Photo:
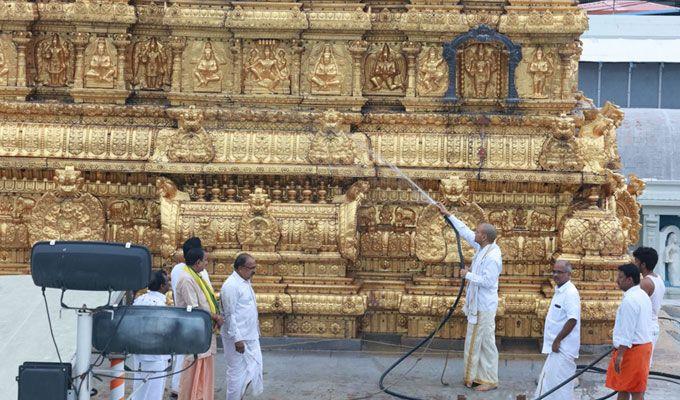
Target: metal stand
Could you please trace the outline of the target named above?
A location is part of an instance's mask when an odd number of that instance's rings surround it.
[[[90,400],[90,381],[91,373],[89,370],[92,345],[92,340],[93,320],[92,311],[83,308],[77,311],[77,338],[76,349],[75,372],[76,377],[74,384],[78,392],[78,396],[77,400]]]

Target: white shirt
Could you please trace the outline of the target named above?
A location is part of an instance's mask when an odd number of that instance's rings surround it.
[[[649,296],[637,285],[632,287],[625,292],[621,303],[617,311],[613,335],[613,343],[614,347],[625,346],[630,348],[635,344],[643,344],[652,342],[652,305]]]
[[[575,286],[571,281],[568,281],[561,286],[556,288],[546,318],[544,328],[544,334],[542,354],[551,354],[554,340],[561,331],[569,319],[576,319],[576,324],[570,333],[561,341],[559,351],[572,358],[578,358],[579,354],[580,340],[580,313],[581,309],[579,292]]]
[[[224,319],[224,323],[222,327],[222,334],[235,342],[246,340],[257,340],[259,337],[259,330],[258,315],[256,297],[251,285],[250,281],[245,280],[235,271],[227,278],[222,287],[220,293],[220,298]]]
[[[173,299],[176,292],[176,285],[179,279],[181,272],[186,265],[184,262],[175,265],[171,271],[171,276],[170,274],[171,282],[171,286],[173,294]],[[206,283],[210,286],[212,286],[207,270],[203,269],[199,274],[204,281]]]
[[[461,237],[467,241],[475,250],[475,254],[468,272],[464,278],[470,282],[468,286],[466,294],[466,308],[469,322],[475,323],[477,319],[471,320],[470,309],[471,303],[476,302],[476,307],[477,311],[488,312],[496,312],[498,304],[498,283],[502,268],[502,255],[499,247],[494,242],[482,248],[474,239],[476,234],[461,221],[452,215],[448,217],[458,231]],[[476,299],[470,298],[472,294]]]
[[[652,316],[654,323],[658,325],[658,314],[660,310],[665,292],[665,285],[663,280],[659,276],[654,276],[650,274],[648,276],[654,284],[654,290],[650,298],[652,305]]]
[[[149,291],[141,296],[134,300],[133,305],[136,306],[166,306],[166,296],[159,292],[153,291]],[[136,360],[143,362],[151,362],[168,361],[171,357],[168,355],[135,355]]]

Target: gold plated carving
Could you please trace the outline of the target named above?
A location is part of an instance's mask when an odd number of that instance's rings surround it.
[[[138,88],[152,90],[161,90],[170,83],[172,68],[172,58],[168,49],[164,44],[160,43],[156,37],[152,37],[147,40],[139,41],[132,47],[133,51],[132,58],[132,74],[133,78],[132,83],[133,87]]]
[[[86,67],[85,72],[85,87],[100,88],[113,88],[115,80],[117,76],[117,54],[114,46],[105,39],[99,38],[92,42],[85,52]]]
[[[317,93],[340,94],[341,84],[341,76],[332,45],[328,44],[323,46],[317,61],[314,66],[312,75],[310,79],[312,86],[312,93]]]
[[[27,273],[31,242],[44,239],[127,241],[148,245],[157,267],[174,265],[184,239],[199,235],[209,253],[208,270],[216,287],[231,273],[233,260],[242,250],[252,252],[259,261],[255,280],[262,334],[353,338],[369,332],[421,336],[432,330],[451,303],[458,259],[454,233],[431,206],[405,182],[395,166],[472,227],[485,219],[497,226],[504,258],[497,323],[498,336],[538,339],[554,288],[549,277],[553,259],[567,259],[575,265],[573,278],[582,295],[582,343],[607,343],[620,293],[614,285],[614,265],[628,260],[627,247],[639,239],[639,196],[644,186],[638,179],[621,177],[616,135],[624,114],[610,102],[599,110],[578,89],[579,36],[587,26],[586,13],[570,3],[484,2],[392,1],[380,6],[365,3],[251,1],[216,3],[196,1],[173,2],[79,0],[73,1],[0,1],[0,189],[0,274]],[[446,338],[464,337],[464,318],[458,311],[439,335]],[[469,266],[473,251],[464,243],[464,262]]]
[[[244,250],[250,251],[273,252],[280,238],[280,230],[278,224],[275,219],[268,214],[267,210],[271,202],[268,197],[261,188],[257,188],[250,196],[248,203],[250,206],[249,212],[242,218],[238,228],[238,240]]]
[[[462,97],[467,98],[498,98],[503,97],[501,93],[502,77],[501,51],[499,47],[494,44],[478,43],[473,43],[465,47],[462,52],[461,67],[459,75],[461,82],[461,86]]]
[[[291,81],[288,55],[285,49],[281,47],[277,41],[269,40],[260,40],[253,43],[247,52],[247,59],[243,66],[245,78],[245,85],[246,93],[276,93],[289,94]]]
[[[554,73],[554,68],[552,58],[550,54],[546,54],[542,47],[538,47],[534,52],[533,58],[529,66],[529,72],[532,76],[533,84],[533,96],[537,98],[544,98],[548,97],[547,87],[550,76]]]
[[[448,86],[448,78],[449,68],[441,53],[441,48],[433,46],[422,50],[418,62],[418,78],[417,82],[418,94],[421,96],[441,96]]]
[[[388,44],[384,42],[382,45],[378,44],[375,47],[375,51],[367,56],[366,61],[366,71],[365,76],[366,82],[366,89],[373,92],[379,92],[384,91],[389,93],[398,90],[404,90],[406,85],[406,61],[403,55]]]
[[[36,59],[37,71],[36,82],[40,83],[46,86],[59,87],[67,86],[71,82],[73,78],[74,65],[73,58],[74,53],[72,44],[57,33],[53,33],[40,41],[37,46],[36,51]]]
[[[34,205],[28,223],[30,244],[40,240],[104,240],[104,211],[101,203],[96,197],[82,191],[83,181],[79,171],[74,170],[72,166],[61,170],[57,170],[54,177],[55,189],[44,194]]]
[[[194,92],[222,92],[226,83],[224,80],[227,62],[226,57],[226,53],[223,49],[221,44],[217,44],[210,41],[204,42],[194,42],[193,47],[194,51],[190,51],[190,55],[195,54],[194,58],[191,63],[191,81]]]

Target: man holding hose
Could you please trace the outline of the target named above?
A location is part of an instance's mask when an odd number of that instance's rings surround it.
[[[498,352],[495,342],[495,319],[498,303],[498,283],[502,268],[502,257],[500,248],[495,243],[497,233],[495,227],[488,223],[480,223],[474,232],[461,221],[455,217],[441,204],[437,205],[442,215],[450,221],[462,237],[474,248],[475,253],[469,269],[461,269],[461,275],[467,282],[465,305],[462,309],[467,317],[467,326],[464,355],[464,383],[466,387],[473,388],[478,391],[488,391],[498,388]]]

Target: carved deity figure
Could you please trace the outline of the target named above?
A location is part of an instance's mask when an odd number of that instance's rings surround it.
[[[97,83],[101,84],[112,83],[116,75],[116,69],[112,61],[112,59],[105,40],[103,39],[99,39],[96,44],[95,50],[90,59],[88,67],[85,73],[86,80],[87,82],[91,81],[96,85]]]
[[[493,52],[494,50],[492,46],[487,45],[480,43],[469,46],[465,51],[465,55],[464,70],[472,81],[474,94],[478,98],[487,98],[492,96],[489,90],[492,85],[492,78],[498,67],[495,61]]]
[[[668,236],[666,242],[667,242],[664,251],[664,260],[667,270],[667,278],[672,286],[680,286],[680,245],[677,236],[673,231]]]
[[[138,43],[135,50],[134,65],[134,71],[135,81],[142,84],[142,87],[146,89],[160,90],[166,82],[169,76],[168,57],[164,46],[158,42],[155,37],[151,37],[147,43]]]
[[[206,42],[203,48],[202,55],[197,61],[197,65],[194,69],[194,76],[197,83],[196,87],[204,87],[213,82],[221,82],[221,77],[219,73],[219,63],[220,63],[215,54],[211,42]]]
[[[529,71],[532,75],[533,79],[533,91],[534,97],[541,98],[547,97],[545,89],[548,78],[553,72],[553,66],[551,60],[544,54],[544,50],[540,47],[535,50],[533,59],[529,66]]]
[[[68,75],[70,56],[71,53],[67,44],[61,39],[59,35],[55,33],[48,39],[42,41],[38,47],[37,52],[37,61],[40,81],[44,84],[48,86],[58,87],[67,86],[68,80]]]
[[[313,89],[320,92],[327,92],[339,90],[341,84],[338,75],[338,68],[332,46],[327,43],[324,47],[314,68],[312,77],[309,79],[311,80]]]
[[[257,86],[264,88],[271,92],[275,92],[284,81],[289,79],[290,73],[287,63],[286,54],[284,50],[280,49],[275,53],[270,44],[265,44],[261,51],[255,48],[251,50],[249,59],[245,66],[247,77],[254,81]]]
[[[435,47],[430,47],[424,59],[419,63],[418,80],[418,90],[419,94],[423,95],[442,90],[447,71],[447,66],[442,56],[437,51]]]
[[[5,60],[4,50],[0,45],[0,85],[7,85],[8,81],[9,69],[7,68],[7,64]]]
[[[391,90],[401,89],[405,86],[403,82],[405,63],[403,55],[394,53],[387,44],[384,44],[378,54],[370,54],[367,60],[369,75],[369,79],[374,90],[386,89]]]

